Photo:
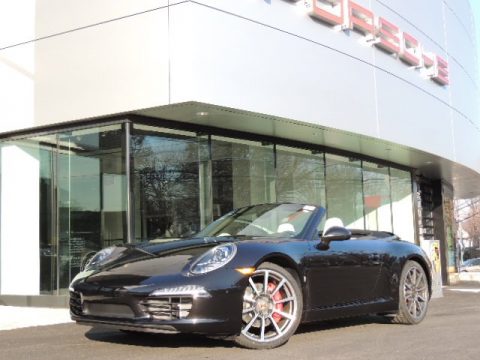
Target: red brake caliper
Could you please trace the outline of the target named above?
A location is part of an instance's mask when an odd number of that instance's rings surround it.
[[[282,316],[276,312],[272,313],[272,317],[277,324],[282,318]],[[274,295],[273,298],[274,301],[278,301],[282,299],[282,296],[279,289]],[[269,283],[268,285],[268,289],[270,293],[274,291],[277,285],[273,283]],[[275,309],[279,311],[283,311],[284,305],[283,303],[279,303],[275,305]]]

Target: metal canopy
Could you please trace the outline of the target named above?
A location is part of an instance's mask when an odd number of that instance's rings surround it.
[[[186,123],[244,132],[318,145],[353,153],[397,164],[415,169],[416,174],[435,179],[442,179],[454,186],[455,198],[470,198],[480,195],[480,174],[469,168],[439,156],[416,149],[376,138],[308,123],[230,108],[195,102],[186,102],[177,104],[145,109],[133,112],[138,115],[167,120],[173,120]]]

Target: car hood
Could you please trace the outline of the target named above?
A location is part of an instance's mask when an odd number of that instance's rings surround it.
[[[171,240],[167,239],[129,245],[115,246],[115,255],[112,260],[78,275],[71,284],[74,285],[80,282],[97,286],[114,287],[145,285],[162,282],[175,282],[189,275],[189,267],[198,257],[213,247],[223,243],[233,242],[237,243],[249,240],[262,243],[280,241],[283,239],[275,239],[244,237],[239,238],[233,237],[210,237],[206,238],[196,238]]]
[[[194,239],[168,240],[135,244],[128,244],[116,246],[110,260],[84,272],[84,281],[92,283],[103,284],[107,282],[111,285],[113,281],[119,285],[135,285],[141,283],[150,277],[160,275],[165,276],[182,273],[190,262],[197,257],[223,241],[218,240],[199,238]]]

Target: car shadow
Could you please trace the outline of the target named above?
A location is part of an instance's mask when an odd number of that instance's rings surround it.
[[[90,340],[109,343],[144,347],[167,348],[192,347],[198,347],[203,348],[216,347],[229,348],[234,347],[233,342],[223,339],[211,338],[204,336],[189,334],[161,334],[138,332],[124,332],[115,330],[100,328],[92,328],[85,333],[85,337]]]
[[[118,344],[145,347],[164,348],[194,347],[203,348],[231,348],[236,346],[233,342],[222,338],[212,338],[204,336],[191,334],[160,334],[136,332],[125,332],[102,328],[92,328],[85,333],[85,337],[90,340],[114,344]],[[367,316],[340,319],[311,323],[300,325],[294,336],[302,334],[335,330],[343,328],[372,324],[389,324],[390,320],[384,316],[372,315]]]
[[[391,324],[391,320],[387,316],[373,315],[369,315],[365,316],[353,317],[317,322],[309,323],[300,325],[295,334],[300,334],[314,332],[319,332],[333,330],[350,327],[372,324]]]

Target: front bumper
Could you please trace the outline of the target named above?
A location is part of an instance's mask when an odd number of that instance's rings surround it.
[[[235,326],[227,321],[204,319],[179,320],[172,322],[166,322],[162,323],[158,322],[145,322],[137,321],[133,322],[127,321],[96,318],[80,318],[76,316],[72,316],[73,321],[74,320],[80,325],[100,327],[115,329],[152,333],[164,333],[168,334],[189,333],[208,335],[224,336],[235,335],[239,332],[234,330]]]
[[[241,326],[243,288],[239,287],[210,291],[210,297],[198,297],[185,295],[153,296],[123,290],[102,288],[93,290],[85,287],[74,289],[70,294],[70,310],[71,318],[79,324],[155,333],[191,333],[213,335],[234,335],[239,333]]]

